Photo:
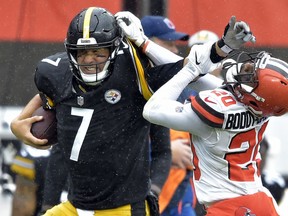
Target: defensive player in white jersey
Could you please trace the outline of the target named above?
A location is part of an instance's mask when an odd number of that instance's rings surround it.
[[[240,53],[236,61],[232,60],[225,60],[221,69],[226,71],[226,78],[223,86],[213,90],[201,91],[198,95],[191,99],[191,103],[182,104],[177,102],[177,98],[185,87],[200,76],[209,72],[212,66],[209,56],[209,50],[206,45],[194,45],[189,55],[189,62],[183,69],[156,92],[145,105],[143,115],[148,121],[178,130],[191,132],[194,172],[194,183],[198,200],[205,206],[208,216],[214,215],[229,216],[233,215],[242,216],[248,215],[267,216],[279,215],[276,203],[267,189],[262,186],[259,167],[261,159],[259,152],[259,146],[270,117],[284,115],[288,110],[288,64],[280,59],[274,58],[266,52],[250,53]]]

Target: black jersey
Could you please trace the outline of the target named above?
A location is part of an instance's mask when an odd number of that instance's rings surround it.
[[[69,201],[77,208],[89,210],[114,208],[119,206],[144,200],[149,189],[149,153],[148,138],[150,124],[142,116],[143,107],[146,102],[142,94],[145,89],[144,85],[148,83],[154,88],[159,87],[176,74],[182,66],[183,61],[158,67],[149,68],[148,59],[138,52],[145,74],[141,74],[141,68],[139,71],[139,62],[135,61],[135,49],[123,42],[114,62],[111,75],[105,81],[86,92],[77,87],[69,66],[69,61],[66,53],[59,53],[42,60],[38,65],[35,75],[35,83],[39,90],[53,100],[55,106],[57,121],[58,142],[65,155],[69,171]]]

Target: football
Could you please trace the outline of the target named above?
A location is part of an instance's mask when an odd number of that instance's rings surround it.
[[[47,139],[48,141],[48,145],[52,145],[57,143],[57,123],[55,111],[51,110],[46,110],[42,108],[44,107],[40,107],[31,115],[34,116],[43,116],[43,120],[33,123],[31,129],[31,133],[36,137],[40,139]]]

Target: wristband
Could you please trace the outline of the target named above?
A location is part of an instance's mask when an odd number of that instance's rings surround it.
[[[140,47],[142,48],[143,53],[146,53],[146,49],[149,43],[149,40],[148,39],[146,40],[142,43]]]
[[[219,62],[226,58],[226,57],[219,56],[217,53],[216,48],[216,43],[214,43],[211,48],[210,57],[210,59],[214,64]]]
[[[219,47],[224,53],[228,54],[234,50],[232,49],[227,45],[225,43],[223,39],[224,38],[220,39],[217,43]]]

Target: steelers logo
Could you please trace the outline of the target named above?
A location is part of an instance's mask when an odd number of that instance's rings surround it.
[[[107,90],[105,93],[104,97],[107,102],[111,104],[115,104],[121,99],[121,95],[120,91],[113,89],[109,89],[111,90]]]

